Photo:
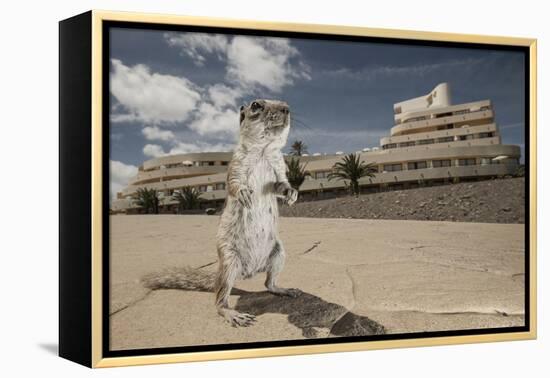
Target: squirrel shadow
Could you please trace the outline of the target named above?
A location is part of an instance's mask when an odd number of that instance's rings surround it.
[[[311,338],[345,336],[363,336],[385,334],[386,330],[382,325],[364,316],[358,315],[348,310],[344,306],[326,301],[319,297],[303,291],[296,297],[278,296],[266,291],[252,292],[233,287],[231,294],[239,296],[235,307],[237,311],[257,316],[270,313],[287,315],[288,321],[295,326],[301,329],[304,337]],[[215,272],[203,272],[200,268],[214,264],[211,263],[196,269],[185,266],[172,268],[146,275],[142,280],[143,285],[151,290],[170,289],[189,291],[214,292]]]
[[[274,295],[266,291],[258,292],[251,292],[233,287],[232,295],[240,295],[235,307],[237,311],[251,314],[257,316],[268,313],[274,313],[287,315],[288,321],[295,326],[301,329],[304,337],[309,338],[327,337],[326,332],[321,332],[319,328],[328,330],[328,337],[355,336],[361,336],[385,334],[386,332],[383,326],[367,317],[356,314],[347,310],[344,306],[326,301],[319,297],[302,291],[300,295],[295,298]]]

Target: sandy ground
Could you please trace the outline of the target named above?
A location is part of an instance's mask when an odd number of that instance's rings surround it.
[[[137,215],[111,217],[111,295],[110,322],[112,350],[343,336],[383,333],[399,333],[516,326],[524,325],[524,226],[520,224],[501,224],[417,221],[296,218],[281,218],[281,236],[287,251],[287,263],[280,280],[281,286],[300,288],[304,293],[296,299],[275,297],[265,292],[263,273],[250,280],[238,282],[230,303],[242,311],[257,315],[258,322],[249,328],[232,328],[216,314],[211,293],[176,290],[147,290],[140,281],[144,275],[172,267],[189,266],[211,271],[216,269],[215,234],[218,220],[217,216]]]

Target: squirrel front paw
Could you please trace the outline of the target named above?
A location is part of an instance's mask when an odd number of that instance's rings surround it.
[[[246,208],[250,208],[252,204],[252,199],[251,199],[253,191],[247,188],[241,188],[237,193],[237,198],[240,204]]]
[[[284,197],[285,195],[284,199],[285,203],[291,206],[297,201],[298,195],[298,190],[295,189],[291,187],[285,190]]]
[[[295,189],[287,182],[282,181],[275,183],[274,188],[276,195],[284,200],[282,201],[290,206],[291,206],[297,201],[298,195],[298,191]]]

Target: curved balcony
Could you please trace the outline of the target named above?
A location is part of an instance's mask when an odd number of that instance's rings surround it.
[[[460,112],[465,111],[472,112],[484,107],[491,107],[491,100],[482,100],[478,101],[447,106],[440,106],[432,107],[420,110],[398,113],[395,114],[394,117],[395,124],[402,124],[406,122],[411,119],[421,117],[425,117],[429,119],[438,115],[454,112]],[[394,103],[394,110],[396,105],[399,105]]]
[[[473,122],[485,119],[492,119],[487,123],[492,122],[494,115],[493,110],[485,110],[483,111],[479,111],[468,113],[438,118],[433,118],[425,120],[410,122],[397,125],[391,128],[390,135],[392,137],[420,132],[425,132],[436,131],[437,126],[442,126],[448,124],[467,122]]]
[[[148,160],[143,163],[143,170],[146,171],[154,170],[167,165],[180,164],[185,161],[196,162],[206,162],[210,161],[215,162],[229,162],[232,156],[232,152],[202,152],[200,153],[196,153],[180,154],[161,157]]]
[[[209,175],[226,172],[228,167],[221,165],[217,166],[201,166],[181,167],[160,169],[149,171],[139,171],[136,177],[130,181],[129,185],[136,185],[164,181],[198,176]]]
[[[363,186],[407,182],[412,182],[420,180],[431,180],[459,178],[489,177],[514,174],[517,168],[517,164],[493,164],[487,165],[453,166],[449,167],[431,168],[380,173],[376,174],[374,178],[363,178],[359,180],[359,184]],[[306,180],[300,188],[300,192],[317,190],[334,189],[342,188],[344,186],[343,181],[323,179],[317,179],[313,180]]]
[[[455,142],[451,145],[443,143],[394,149],[380,150],[372,152],[361,153],[361,159],[367,163],[382,164],[387,164],[411,161],[442,159],[449,159],[465,157],[494,156],[504,155],[515,158],[519,158],[521,153],[519,147],[515,145],[504,145],[497,143],[498,137],[488,138]],[[335,163],[341,161],[342,156],[337,156],[318,161],[311,162],[306,166],[306,170],[310,172],[323,171],[330,170]],[[494,144],[485,143],[493,138]],[[476,145],[471,142],[484,142]]]
[[[460,136],[488,132],[492,132],[494,133],[498,131],[495,123],[483,124],[485,125],[462,127],[444,130],[440,130],[422,133],[417,133],[398,136],[391,136],[380,138],[380,145],[382,148],[386,145],[396,143],[396,144],[408,142],[414,142],[427,139],[435,139],[453,136]]]
[[[226,173],[221,173],[217,174],[191,177],[166,181],[149,183],[146,184],[130,185],[124,188],[120,193],[121,197],[131,196],[135,194],[139,188],[143,188],[154,189],[158,191],[172,190],[179,189],[186,186],[193,186],[195,187],[203,185],[211,185],[221,183],[225,183],[227,175]]]

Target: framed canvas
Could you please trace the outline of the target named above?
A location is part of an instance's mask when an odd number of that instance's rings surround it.
[[[258,22],[179,16],[91,11],[60,22],[60,186],[59,355],[88,367],[99,367],[497,341],[534,339],[536,328],[536,41],[531,39],[318,25]]]

